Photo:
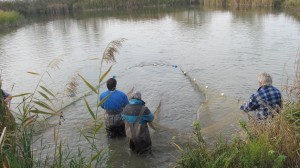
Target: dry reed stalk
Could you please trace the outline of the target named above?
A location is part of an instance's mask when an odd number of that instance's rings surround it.
[[[299,140],[297,140],[297,136],[299,136],[295,130],[291,125],[291,124],[286,121],[283,114],[279,114],[275,116],[273,117],[275,118],[268,118],[267,120],[263,121],[258,121],[252,118],[249,122],[249,127],[255,137],[258,137],[262,135],[266,137],[267,138],[267,142],[273,146],[278,152],[279,154],[287,156],[287,163],[291,163],[295,161],[297,161],[297,155],[299,158],[299,151],[298,151],[294,149],[299,149]]]
[[[4,128],[1,135],[0,140],[0,144],[1,144],[4,137],[6,131],[6,127],[4,127]]]
[[[128,39],[122,38],[121,39],[115,40],[109,43],[104,52],[103,55],[102,59],[106,61],[108,63],[116,63],[115,55],[118,54],[118,50],[122,47],[122,43],[126,40]]]
[[[78,75],[76,74],[72,76],[69,81],[66,85],[65,94],[70,97],[71,97],[77,94],[78,84],[79,86],[78,79]]]

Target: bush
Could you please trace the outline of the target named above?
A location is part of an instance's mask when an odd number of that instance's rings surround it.
[[[0,9],[0,25],[3,24],[1,25],[5,24],[8,25],[15,24],[20,21],[23,17],[18,12],[14,11],[1,11]]]

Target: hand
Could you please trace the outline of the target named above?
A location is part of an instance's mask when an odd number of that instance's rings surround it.
[[[5,104],[7,104],[12,100],[12,96],[8,96],[4,101]]]

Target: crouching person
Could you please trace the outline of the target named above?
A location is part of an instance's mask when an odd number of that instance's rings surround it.
[[[141,98],[141,94],[140,92],[136,92],[131,96],[133,97],[129,100],[129,104],[125,106],[122,113],[122,117],[125,123],[126,136],[131,150],[139,154],[141,154],[151,149],[152,145],[151,139],[147,122],[152,122],[154,118],[154,116],[150,111],[145,105],[145,103]]]

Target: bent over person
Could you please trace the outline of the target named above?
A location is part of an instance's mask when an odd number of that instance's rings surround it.
[[[241,106],[240,109],[244,111],[245,112],[254,111],[256,112],[256,116],[259,120],[268,118],[268,116],[273,116],[275,112],[276,113],[279,113],[281,106],[281,94],[279,90],[276,87],[272,86],[272,79],[271,75],[265,72],[261,74],[260,74],[258,78],[259,88],[256,93],[252,94],[249,101]]]
[[[2,130],[5,126],[10,131],[15,131],[16,129],[16,124],[15,119],[9,108],[9,104],[12,99],[12,96],[6,92],[2,89],[1,88],[1,79],[0,81],[0,88],[1,92],[0,99],[0,130]]]
[[[126,94],[116,89],[117,81],[113,78],[111,78],[107,80],[107,86],[108,90],[104,92],[100,95],[100,100],[107,98],[107,99],[101,106],[106,112],[106,119],[105,123],[108,136],[112,138],[119,136],[125,136],[125,127],[124,122],[121,118],[121,113],[123,109],[129,102],[127,97]]]
[[[125,122],[125,124],[126,136],[131,150],[139,154],[141,154],[151,149],[152,145],[151,139],[147,122],[152,122],[154,118],[154,116],[150,111],[145,105],[145,103],[141,98],[141,93],[139,92],[135,92],[132,97],[129,101],[129,103],[124,109],[122,113],[122,117]]]

